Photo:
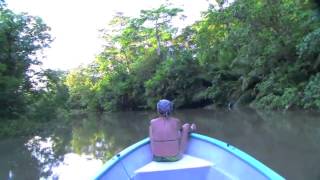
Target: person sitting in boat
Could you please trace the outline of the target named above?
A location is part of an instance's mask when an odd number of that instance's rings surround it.
[[[173,103],[165,99],[161,99],[157,104],[157,110],[159,114],[159,117],[151,120],[149,130],[149,135],[151,143],[151,148],[153,155],[154,161],[166,162],[177,161],[181,159],[186,147],[188,139],[189,133],[195,131],[196,127],[194,123],[191,125],[187,123],[181,126],[181,123],[179,119],[170,116],[173,110]]]

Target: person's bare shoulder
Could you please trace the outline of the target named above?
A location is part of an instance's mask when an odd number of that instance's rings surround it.
[[[171,117],[172,121],[174,121],[178,123],[182,122],[177,118],[172,117],[172,119]]]
[[[152,124],[156,122],[157,120],[158,122],[158,118],[157,118],[150,120],[150,124]]]

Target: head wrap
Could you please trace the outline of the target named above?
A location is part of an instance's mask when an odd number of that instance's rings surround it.
[[[159,114],[166,116],[166,117],[170,115],[173,109],[173,103],[168,100],[164,99],[160,100],[159,101],[157,104],[157,110]]]

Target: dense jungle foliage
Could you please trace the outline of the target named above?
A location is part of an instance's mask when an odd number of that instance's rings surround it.
[[[183,18],[182,9],[173,8],[165,4],[156,9],[142,10],[138,18],[127,17],[120,13],[115,16],[107,28],[102,31],[105,42],[104,50],[93,63],[86,67],[81,67],[69,73],[66,79],[66,83],[70,90],[70,103],[72,108],[80,108],[103,111],[154,108],[156,101],[161,98],[172,99],[176,107],[181,108],[185,107],[218,106],[233,108],[243,105],[249,105],[256,108],[281,109],[298,108],[320,108],[320,55],[320,23],[319,14],[314,3],[306,0],[237,0],[231,3],[224,0],[220,0],[216,6],[210,6],[207,11],[203,12],[201,20],[179,31],[176,26],[178,17]]]
[[[49,46],[52,39],[49,33],[50,28],[38,17],[31,16],[25,13],[17,14],[8,9],[3,1],[0,1],[0,129],[0,137],[6,135],[21,135],[31,131],[36,131],[40,129],[42,124],[46,123],[52,119],[58,119],[57,115],[66,108],[66,103],[69,96],[67,87],[64,83],[63,78],[65,76],[63,72],[48,70],[36,70],[30,67],[35,67],[41,64],[41,50]]]
[[[49,32],[50,28],[38,17],[34,17],[25,13],[17,14],[8,9],[4,1],[0,1],[0,135],[17,134],[39,129],[39,124],[55,119],[68,119],[66,112],[70,109],[75,109],[99,111],[154,109],[155,103],[163,97],[172,100],[177,108],[205,107],[210,108],[220,107],[235,108],[248,105],[255,108],[268,109],[320,109],[320,10],[312,0],[236,0],[232,2],[225,0],[217,0],[217,5],[210,5],[207,11],[203,12],[201,20],[180,30],[178,25],[185,17],[182,9],[172,7],[168,4],[149,10],[141,10],[139,17],[127,17],[118,12],[107,27],[100,31],[105,42],[104,49],[90,65],[80,67],[69,72],[64,72],[47,69],[34,70],[41,62],[41,51],[49,46],[52,39]]]

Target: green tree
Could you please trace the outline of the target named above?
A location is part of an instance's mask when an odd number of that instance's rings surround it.
[[[211,6],[204,12],[201,20],[186,28],[178,33],[177,29],[172,26],[172,21],[182,10],[178,8],[172,8],[167,5],[162,5],[158,8],[147,10],[142,10],[139,17],[134,18],[126,17],[119,13],[115,16],[107,30],[102,31],[106,44],[105,49],[98,56],[93,64],[80,70],[88,73],[84,74],[78,73],[75,79],[88,79],[78,81],[88,83],[70,84],[70,89],[75,89],[70,98],[80,96],[89,101],[84,104],[103,110],[113,110],[145,108],[154,108],[154,103],[160,98],[167,98],[173,100],[178,107],[192,107],[203,106],[210,103],[222,106],[236,107],[240,105],[249,105],[262,108],[286,109],[297,107],[318,107],[315,85],[318,81],[317,74],[320,68],[319,53],[319,17],[315,5],[310,1],[270,0],[238,0],[230,3],[224,0],[219,0],[217,6]]]
[[[0,116],[5,117],[14,116],[24,111],[25,103],[24,94],[32,89],[32,83],[31,79],[32,73],[30,69],[31,66],[41,64],[38,58],[40,51],[47,46],[52,41],[48,32],[50,30],[39,17],[30,16],[24,13],[20,14],[15,14],[4,6],[2,1],[0,12]]]
[[[154,36],[156,40],[157,48],[157,53],[159,57],[161,54],[161,45],[162,41],[166,41],[171,40],[172,37],[171,37],[174,32],[175,29],[171,27],[172,18],[177,16],[180,12],[184,11],[183,10],[179,8],[170,8],[166,5],[161,5],[159,8],[150,10],[141,10],[141,13],[139,21],[143,24],[151,24],[151,28],[155,30],[151,33],[155,35]]]
[[[126,17],[121,13],[117,13],[110,23],[108,28],[102,31],[106,43],[104,51],[98,55],[93,65],[95,68],[94,73],[88,71],[89,67],[79,69],[79,72],[88,72],[87,74],[79,73],[70,73],[67,78],[67,83],[70,88],[71,94],[71,99],[75,100],[73,104],[91,104],[86,101],[94,101],[95,106],[88,105],[94,109],[110,110],[125,109],[137,109],[146,107],[145,88],[144,83],[153,76],[162,58],[154,52],[160,52],[160,44],[169,46],[167,42],[172,40],[175,30],[170,24],[173,17],[177,15],[181,10],[176,8],[170,8],[164,5],[157,9],[141,11],[141,15],[137,18],[130,18]],[[164,53],[168,50],[164,48]],[[94,81],[91,77],[96,77]],[[86,87],[87,83],[91,85]],[[81,82],[77,86],[77,82]],[[87,80],[82,80],[84,78]]]
[[[46,122],[59,119],[59,118],[63,119],[65,114],[66,114],[69,107],[67,103],[69,98],[69,92],[67,87],[64,83],[65,81],[66,73],[62,71],[57,71],[48,69],[39,73],[41,77],[40,76],[39,83],[37,89],[25,95],[28,99],[27,103],[28,103],[26,116],[33,121]]]

